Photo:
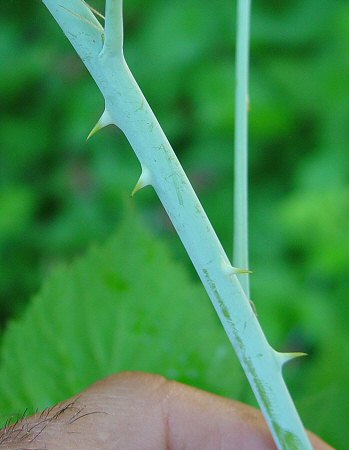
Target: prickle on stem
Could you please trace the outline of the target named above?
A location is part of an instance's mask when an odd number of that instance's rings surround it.
[[[275,354],[278,361],[283,365],[289,361],[300,357],[307,356],[307,353],[301,352],[279,352],[275,351]]]
[[[131,194],[131,197],[133,197],[138,191],[147,186],[152,184],[152,178],[150,172],[146,167],[142,165],[142,170],[141,175],[138,180]]]
[[[223,260],[221,265],[224,272],[229,275],[252,274],[251,273],[253,272],[251,270],[243,268],[238,268],[233,266],[225,261],[224,262]]]
[[[108,111],[105,109],[102,115],[87,137],[86,140],[88,140],[95,134],[103,128],[114,123]]]

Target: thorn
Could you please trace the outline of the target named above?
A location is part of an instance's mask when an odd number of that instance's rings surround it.
[[[253,272],[251,270],[247,269],[237,268],[232,266],[232,270],[231,273],[234,274],[252,274]]]
[[[228,275],[248,274],[250,274],[253,272],[248,269],[237,268],[233,266],[225,261],[224,262],[223,260],[221,265],[224,272]]]
[[[251,307],[256,317],[258,317],[257,310],[255,303],[251,300],[249,300],[250,304]]]
[[[113,123],[112,119],[110,116],[109,112],[105,109],[102,115],[87,137],[86,140],[88,140],[96,133],[103,128]]]
[[[138,180],[131,194],[131,197],[133,197],[138,191],[147,186],[152,184],[151,174],[150,173],[148,169],[144,166],[142,166],[142,171],[141,175]]]
[[[276,352],[276,356],[277,358],[281,363],[283,365],[289,361],[290,361],[299,357],[302,357],[307,356],[307,353],[301,352]]]

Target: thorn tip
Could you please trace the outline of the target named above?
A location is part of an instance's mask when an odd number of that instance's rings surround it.
[[[141,175],[138,180],[133,190],[132,189],[131,197],[133,197],[138,191],[147,186],[152,184],[151,174],[150,173],[148,169],[144,166],[142,166],[142,170]]]
[[[233,266],[225,261],[222,261],[222,267],[224,272],[229,275],[249,274],[253,273],[252,272],[251,270],[242,268],[238,268]]]
[[[302,352],[276,352],[276,356],[279,361],[280,361],[282,365],[286,364],[287,362],[297,358],[306,356],[309,354]]]
[[[233,267],[234,271],[234,273],[239,274],[252,274],[253,272],[251,270],[247,269],[245,269]]]
[[[102,115],[87,137],[86,140],[88,140],[95,134],[103,128],[113,123],[113,122],[108,111],[105,109]]]

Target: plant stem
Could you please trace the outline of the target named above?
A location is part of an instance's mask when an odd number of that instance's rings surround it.
[[[109,53],[118,54],[122,53],[123,45],[123,31],[122,8],[122,0],[115,0],[111,1],[106,1],[105,14],[104,43],[103,50]]]
[[[134,191],[146,185],[153,186],[174,225],[213,304],[239,359],[264,414],[279,449],[286,450],[308,450],[312,448],[282,377],[281,368],[286,361],[292,359],[295,355],[278,353],[269,345],[247,298],[236,276],[236,270],[231,265],[193,189],[157,120],[126,64],[122,50],[122,21],[119,7],[122,0],[107,0],[107,13],[116,15],[106,20],[110,26],[105,29],[111,35],[106,37],[93,20],[97,20],[82,0],[59,0],[43,0],[77,51],[95,80],[105,100],[105,111],[94,130],[111,123],[117,124],[127,137],[141,164],[142,173]]]
[[[249,47],[250,25],[250,0],[238,0],[237,19],[236,71],[235,117],[235,139],[234,194],[234,241],[233,266],[249,269],[248,241],[248,114],[249,98],[248,91],[249,69]],[[238,275],[239,280],[248,298],[250,298],[250,292],[249,273],[242,275]]]

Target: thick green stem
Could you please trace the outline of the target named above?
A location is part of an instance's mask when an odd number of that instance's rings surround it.
[[[249,69],[249,47],[250,25],[250,0],[238,0],[237,21],[236,69],[236,88],[235,111],[235,167],[234,190],[234,241],[233,264],[238,267],[249,268],[248,240],[248,110],[249,100],[248,91]],[[249,274],[239,275],[239,280],[248,298],[250,298]]]
[[[93,131],[111,123],[118,125],[123,131],[133,148],[141,164],[142,172],[134,192],[147,185],[153,186],[177,231],[206,289],[229,338],[236,352],[268,423],[279,448],[290,450],[311,450],[311,446],[282,377],[281,370],[283,363],[296,355],[280,354],[271,348],[264,335],[249,302],[236,276],[237,270],[230,263],[208,219],[162,129],[128,68],[123,56],[122,47],[122,27],[119,0],[107,0],[106,13],[116,15],[105,20],[109,23],[105,33],[115,33],[115,36],[104,36],[91,12],[81,0],[50,0],[43,0],[77,51],[95,80],[105,99],[105,111]]]

